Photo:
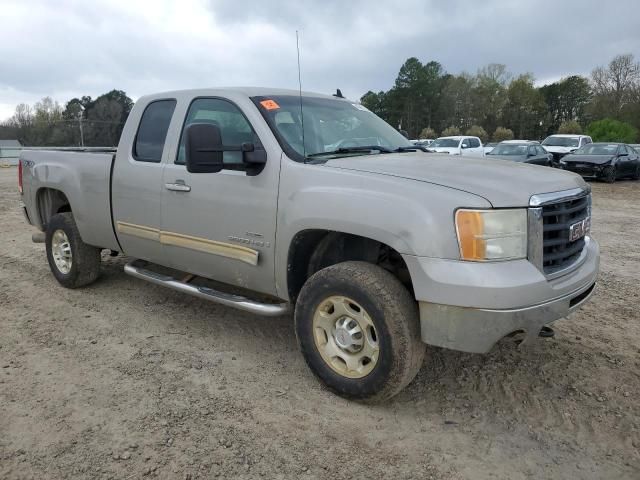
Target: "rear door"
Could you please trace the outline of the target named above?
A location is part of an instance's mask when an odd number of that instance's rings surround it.
[[[618,150],[619,154],[618,165],[617,171],[619,175],[628,175],[634,172],[635,168],[635,163],[631,154],[631,150],[626,147],[626,145],[620,145]]]
[[[274,256],[280,153],[270,152],[264,170],[254,176],[248,176],[239,151],[227,151],[223,153],[224,169],[216,173],[189,173],[185,165],[185,128],[194,123],[212,123],[220,128],[223,145],[239,145],[249,142],[254,144],[257,150],[264,147],[250,122],[237,105],[226,98],[214,97],[201,97],[193,100],[188,107],[179,139],[176,156],[165,163],[163,178],[161,241],[165,258],[174,268],[264,293],[276,294],[274,278]]]
[[[481,143],[478,138],[472,137],[468,137],[464,140],[470,147],[466,149],[465,153],[471,155],[483,155],[484,151],[481,145]]]
[[[161,219],[161,206],[163,158],[168,153],[165,144],[169,127],[176,104],[176,99],[159,99],[150,102],[146,107],[138,119],[130,119],[138,123],[137,131],[126,132],[122,137],[116,159],[112,179],[112,204],[118,239],[124,253],[130,256],[162,264],[162,250],[159,238]]]

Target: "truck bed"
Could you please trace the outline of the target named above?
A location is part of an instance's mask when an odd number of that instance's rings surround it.
[[[29,221],[42,231],[45,227],[43,219],[47,218],[46,212],[57,214],[56,196],[51,194],[51,190],[62,192],[73,206],[75,220],[84,241],[88,244],[99,247],[120,250],[112,224],[110,181],[116,149],[105,148],[93,149],[73,149],[39,150],[23,150],[20,159],[23,165],[23,179],[24,201]]]

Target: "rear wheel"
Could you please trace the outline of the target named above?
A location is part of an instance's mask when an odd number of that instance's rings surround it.
[[[82,241],[71,211],[54,215],[51,219],[47,227],[45,239],[47,258],[53,275],[60,284],[67,288],[76,288],[90,284],[98,278],[100,269],[100,249],[86,244]]]
[[[378,401],[390,398],[395,395],[413,379],[419,370],[424,357],[425,347],[420,338],[417,304],[401,283],[390,273],[375,265],[363,262],[345,262],[322,269],[307,280],[298,298],[295,313],[295,325],[297,338],[304,357],[311,370],[333,391],[345,397]]]
[[[632,179],[635,180],[639,180],[640,178],[640,161],[639,161],[636,166],[634,173],[632,176]]]
[[[616,180],[617,173],[616,172],[616,167],[612,165],[605,167],[603,171],[603,176],[602,178],[608,183],[614,183]]]

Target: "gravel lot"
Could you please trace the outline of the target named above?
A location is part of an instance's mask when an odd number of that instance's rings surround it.
[[[345,401],[324,390],[311,374],[297,350],[291,318],[264,319],[173,292],[127,277],[122,271],[126,258],[104,258],[102,278],[89,288],[74,291],[61,288],[50,274],[42,245],[30,243],[31,231],[18,210],[15,167],[0,170],[0,478],[172,478],[418,478],[423,479],[640,478],[640,242],[640,182],[594,183],[594,235],[602,245],[602,271],[596,295],[582,310],[556,325],[556,337],[520,350],[506,340],[484,357],[432,348],[417,379],[388,405],[369,406]]]

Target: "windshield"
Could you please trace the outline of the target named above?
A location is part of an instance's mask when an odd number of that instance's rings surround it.
[[[320,156],[324,153],[334,152],[334,156],[362,155],[412,146],[409,141],[392,127],[363,106],[345,100],[311,97],[277,95],[266,97],[253,97],[254,101],[263,114],[289,156],[298,161],[302,161],[311,156]],[[364,150],[348,152],[335,150],[369,146],[374,147],[383,147],[383,150]],[[304,137],[302,133],[302,124],[304,124]],[[301,117],[301,101],[303,114]]]
[[[459,146],[460,140],[458,139],[454,139],[440,138],[432,142],[429,146],[433,148],[435,147],[448,148],[456,148]]]
[[[577,147],[579,143],[579,138],[573,137],[566,137],[548,136],[541,144],[547,146],[572,147]]]
[[[527,154],[528,145],[524,144],[499,144],[491,151],[491,155],[511,155],[522,156]]]
[[[618,144],[589,144],[573,152],[576,154],[591,155],[614,155],[618,148]]]

